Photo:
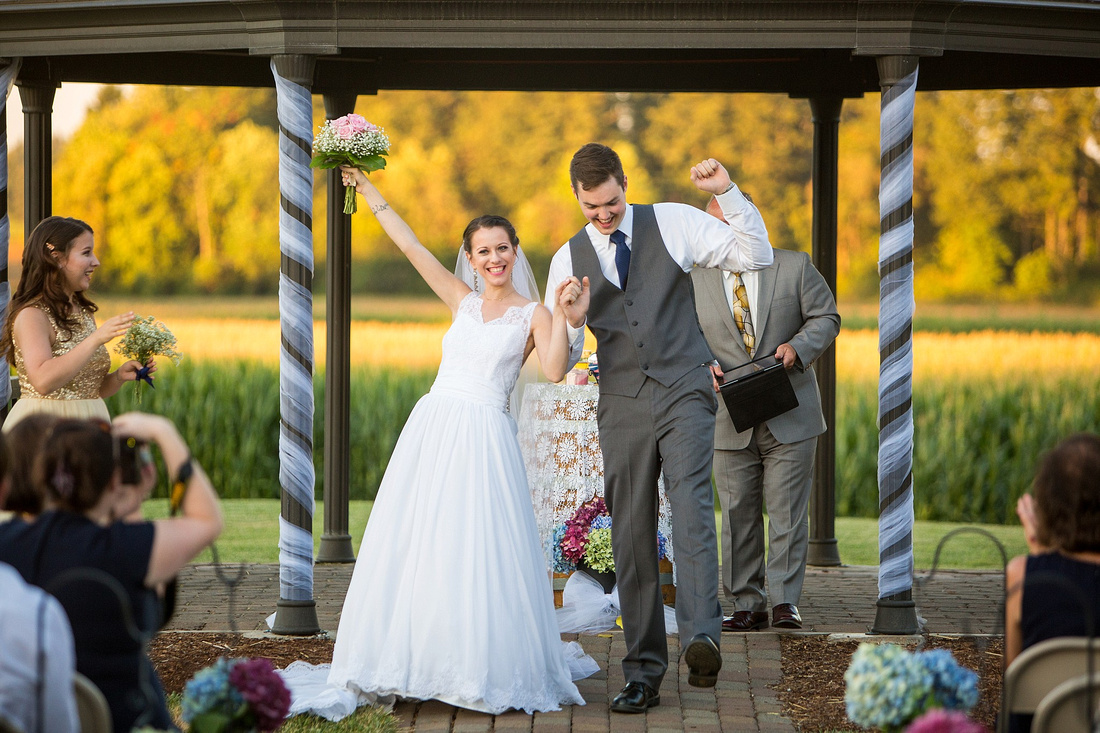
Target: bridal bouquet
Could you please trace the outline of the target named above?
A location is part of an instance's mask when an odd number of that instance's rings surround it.
[[[319,129],[313,143],[312,168],[330,169],[342,166],[352,166],[368,172],[384,169],[386,164],[384,157],[389,151],[389,140],[383,128],[373,124],[358,114],[350,114],[339,118],[326,121]],[[353,214],[357,209],[355,186],[348,186],[345,191],[344,214]]]
[[[227,659],[223,657],[212,665],[200,670],[185,684],[180,712],[192,733],[243,733],[247,731],[276,731],[285,720],[291,703],[290,694],[280,676],[276,673],[270,660],[263,658]]]
[[[164,356],[178,364],[182,356],[176,349],[177,339],[168,328],[152,316],[143,317],[137,316],[115,348],[116,352],[125,358],[137,361],[144,366],[138,372],[137,377],[154,387],[147,363],[153,356]],[[137,398],[140,403],[140,390]]]
[[[891,731],[899,731],[932,709],[967,712],[978,702],[977,673],[958,665],[950,651],[941,649],[918,652],[910,652],[897,645],[886,643],[879,644],[861,643],[854,654],[850,665],[844,676],[846,684],[845,700],[847,715],[857,725]]]

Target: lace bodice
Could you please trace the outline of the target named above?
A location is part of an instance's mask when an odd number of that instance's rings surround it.
[[[94,399],[101,397],[99,391],[103,380],[110,371],[111,359],[106,346],[99,346],[89,360],[73,378],[69,383],[45,395],[39,394],[31,384],[26,372],[24,356],[17,343],[14,350],[16,370],[19,378],[21,397],[27,398],[73,400]],[[91,312],[85,310],[77,317],[77,321],[68,337],[64,335],[47,307],[37,302],[28,307],[36,307],[47,315],[53,334],[52,356],[57,357],[67,353],[96,330],[96,322]]]
[[[483,299],[473,291],[460,302],[453,323],[442,339],[442,358],[435,386],[463,384],[478,389],[485,400],[504,408],[518,377],[528,339],[531,319],[537,304],[533,301],[522,307],[511,307],[501,317],[485,322],[482,313]]]

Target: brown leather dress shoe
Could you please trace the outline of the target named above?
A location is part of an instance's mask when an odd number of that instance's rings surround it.
[[[731,616],[725,617],[722,623],[722,631],[743,632],[766,628],[769,624],[767,611],[736,611]]]
[[[776,628],[789,629],[801,629],[803,626],[801,617],[797,608],[794,604],[785,603],[774,606],[772,610],[772,620],[771,625]]]

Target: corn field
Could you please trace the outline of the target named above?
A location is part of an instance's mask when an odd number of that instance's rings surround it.
[[[1100,432],[1100,336],[1088,334],[985,332],[965,334],[916,333],[914,340],[914,477],[916,517],[924,520],[1013,523],[1015,499],[1028,488],[1041,454],[1066,435],[1079,431]],[[171,324],[187,357],[181,366],[162,365],[155,389],[128,390],[108,401],[112,414],[137,408],[166,415],[176,421],[224,498],[278,497],[278,322],[266,320],[193,320]],[[429,389],[439,358],[444,324],[388,324],[357,321],[352,327],[351,434],[350,467],[352,499],[373,498],[403,423],[416,400]],[[837,514],[843,516],[877,517],[877,333],[866,330],[843,332],[837,342]],[[323,325],[317,331],[315,388],[314,453],[319,498],[323,489]]]

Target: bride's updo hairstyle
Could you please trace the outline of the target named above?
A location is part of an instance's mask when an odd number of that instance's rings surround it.
[[[471,254],[471,238],[474,233],[482,229],[503,228],[507,233],[514,248],[518,248],[520,242],[513,225],[506,218],[495,215],[482,215],[472,220],[465,229],[462,240],[463,249],[467,254]]]
[[[109,486],[116,467],[117,443],[108,423],[98,420],[63,419],[56,424],[47,438],[37,459],[33,475],[35,483],[50,499],[56,508],[75,513],[82,514],[96,505]]]

